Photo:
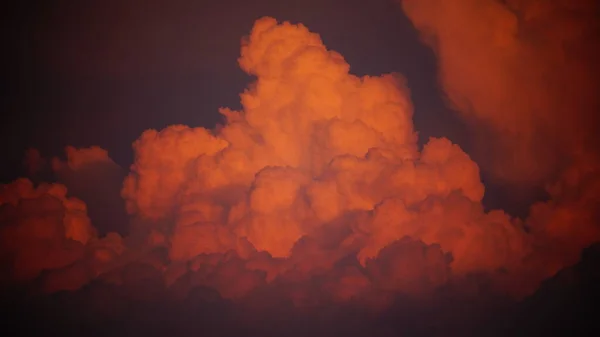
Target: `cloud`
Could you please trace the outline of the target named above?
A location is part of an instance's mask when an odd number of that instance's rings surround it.
[[[419,31],[424,41],[434,49],[438,58],[440,81],[451,105],[471,124],[473,132],[478,136],[474,154],[483,169],[500,182],[521,185],[540,185],[557,176],[567,164],[581,156],[596,155],[598,142],[593,125],[597,124],[598,97],[594,92],[598,91],[597,62],[598,22],[594,16],[598,9],[598,2],[585,0],[571,1],[524,1],[464,0],[453,2],[434,0],[417,1],[405,0],[401,4],[405,13]]]
[[[236,247],[236,240],[246,238],[256,249],[268,251],[273,257],[287,257],[296,241],[348,212],[373,210],[385,198],[398,197],[412,206],[434,195],[447,196],[454,191],[459,191],[477,203],[484,196],[477,165],[457,146],[445,139],[432,139],[419,154],[411,120],[412,109],[408,90],[398,75],[359,78],[348,73],[349,67],[340,54],[326,49],[319,37],[302,25],[280,24],[268,17],[257,21],[250,35],[243,41],[240,67],[258,78],[241,96],[243,111],[221,110],[228,122],[216,131],[175,125],[162,131],[147,131],[134,145],[136,161],[123,189],[129,211],[141,217],[155,220],[176,218],[172,225],[175,234],[171,249],[179,257],[192,248],[193,254],[223,252]],[[200,241],[184,243],[183,237],[192,237],[191,232],[208,244],[202,252]],[[382,246],[373,247],[375,255]]]
[[[82,258],[84,253],[84,246],[95,237],[96,233],[87,215],[85,204],[77,199],[66,197],[66,187],[56,184],[46,184],[35,188],[29,180],[21,179],[3,187],[0,197],[1,215],[3,225],[0,237],[2,241],[2,255],[9,280],[24,281],[30,281],[36,278],[44,270],[65,267]]]
[[[577,260],[580,250],[598,239],[599,218],[594,204],[597,200],[598,142],[593,125],[597,125],[598,96],[594,94],[598,89],[597,62],[598,23],[593,13],[597,13],[598,3],[593,1],[478,1],[466,0],[449,3],[435,0],[417,1],[401,1],[403,10],[420,33],[424,41],[434,49],[438,58],[440,81],[450,102],[469,123],[479,138],[473,154],[484,171],[503,184],[512,185],[511,198],[520,199],[519,189],[545,185],[550,201],[535,203],[523,223],[536,249],[527,254],[524,273],[537,272],[547,277]]]

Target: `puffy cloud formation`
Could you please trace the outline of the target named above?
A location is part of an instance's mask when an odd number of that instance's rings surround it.
[[[593,0],[557,1],[525,0],[467,0],[453,1],[431,0],[401,0],[402,7],[427,44],[433,47],[438,57],[440,81],[451,103],[472,126],[479,137],[474,154],[485,171],[489,171],[497,180],[507,183],[543,185],[577,157],[595,155],[599,144],[595,129],[599,122],[597,112],[600,105],[597,93],[599,88],[598,76],[599,41],[598,2]]]
[[[535,252],[528,263],[530,269],[545,268],[544,274],[550,275],[559,271],[562,267],[575,263],[579,257],[581,249],[597,242],[600,237],[600,211],[597,207],[600,203],[600,162],[589,158],[584,161],[577,162],[565,170],[558,181],[548,186],[548,192],[552,195],[552,200],[532,205],[530,214],[526,221],[529,229],[538,244],[543,241],[542,246],[553,248],[551,250],[543,249]]]
[[[36,278],[43,270],[56,269],[67,266],[82,258],[84,253],[83,247],[95,237],[96,233],[86,213],[86,205],[80,200],[66,197],[66,189],[63,185],[53,184],[42,185],[35,188],[29,180],[21,179],[3,187],[0,196],[0,212],[2,219],[2,224],[0,238],[2,242],[2,260],[6,262],[6,274],[12,279],[19,281],[29,281]]]
[[[480,204],[484,192],[477,165],[456,145],[445,139],[432,139],[418,152],[412,121],[412,109],[408,91],[399,75],[360,78],[349,74],[349,66],[338,53],[327,50],[318,36],[301,25],[281,24],[270,18],[263,18],[256,23],[249,37],[243,43],[239,66],[258,79],[241,95],[243,111],[221,110],[228,123],[214,131],[177,125],[161,131],[148,130],[134,143],[135,161],[122,191],[129,212],[145,220],[151,226],[162,221],[170,223],[164,231],[171,234],[170,258],[175,261],[188,260],[200,254],[224,253],[232,249],[242,256],[248,256],[248,242],[253,249],[268,252],[272,257],[289,258],[298,240],[305,236],[314,236],[337,220],[353,213],[357,217],[352,223],[346,222],[347,231],[341,243],[343,250],[358,250],[358,258],[364,266],[367,259],[376,257],[382,248],[407,235],[430,244],[441,244],[441,249],[454,255],[453,270],[462,273],[489,271],[516,264],[526,250],[525,233],[502,212],[484,213]]]
[[[3,187],[0,203],[2,259],[12,272],[6,281],[31,280],[33,288],[48,293],[77,289],[89,299],[74,303],[110,320],[115,313],[106,307],[127,309],[126,301],[141,303],[130,319],[176,302],[184,306],[202,303],[212,311],[251,325],[266,317],[292,316],[314,320],[314,312],[351,322],[360,315],[360,325],[385,309],[398,310],[407,331],[424,331],[418,318],[458,300],[476,314],[480,301],[492,301],[491,295],[528,295],[545,279],[578,259],[581,249],[600,239],[598,165],[593,159],[576,163],[548,188],[553,200],[536,204],[527,219],[514,219],[501,210],[486,211],[481,203],[484,193],[478,165],[457,145],[444,138],[432,138],[419,149],[413,127],[410,94],[401,75],[354,77],[342,56],[324,46],[319,36],[302,26],[267,18],[259,19],[242,45],[239,67],[257,78],[241,95],[242,110],[220,109],[226,123],[212,130],[181,125],[145,131],[133,145],[135,159],[120,191],[131,220],[130,234],[124,238],[113,232],[97,237],[81,201],[67,197],[67,189],[60,184],[35,186],[25,179]],[[101,148],[68,149],[66,162],[54,158],[53,169],[72,195],[88,198],[91,219],[92,195],[99,187],[89,181],[107,183],[117,179],[120,169]],[[348,334],[366,325],[329,334]],[[384,328],[380,335],[394,334]]]
[[[425,292],[430,292],[448,281],[450,274],[450,267],[449,265],[452,260],[452,256],[448,253],[444,254],[438,245],[428,246],[421,242],[415,241],[411,241],[407,236],[382,249],[376,260],[370,260],[367,269],[372,276],[374,282],[379,289],[390,291],[400,291],[414,296],[418,296]]]
[[[84,148],[78,149],[69,145],[65,150],[67,157],[67,161],[64,162],[57,158],[53,158],[52,164],[54,171],[60,171],[68,169],[73,171],[80,170],[89,165],[99,164],[116,165],[108,155],[107,151],[99,147],[95,146],[88,148]]]
[[[526,269],[550,275],[578,259],[580,249],[598,240],[599,226],[597,207],[593,205],[598,202],[598,143],[595,127],[598,123],[598,76],[598,33],[598,2],[585,0],[569,1],[537,1],[533,0],[485,1],[465,0],[450,2],[432,0],[418,1],[402,0],[402,8],[424,39],[438,55],[440,81],[451,103],[480,136],[473,154],[484,170],[500,181],[522,186],[546,184],[551,201],[534,204],[524,225],[536,250],[527,255]]]

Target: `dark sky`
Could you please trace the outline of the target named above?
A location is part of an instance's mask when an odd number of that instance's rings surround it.
[[[65,145],[82,146],[97,145],[108,150],[110,156],[126,168],[132,160],[131,144],[146,128],[162,128],[171,124],[212,127],[219,121],[218,108],[224,106],[235,108],[239,106],[238,95],[251,80],[237,65],[241,38],[249,33],[254,21],[264,15],[305,24],[313,31],[319,33],[327,46],[345,56],[353,73],[358,75],[400,72],[407,77],[416,109],[415,122],[422,139],[435,135],[445,135],[464,146],[466,138],[455,117],[445,108],[436,81],[435,59],[432,51],[420,43],[416,33],[395,1],[389,0],[360,1],[326,0],[285,1],[263,0],[250,2],[234,0],[211,2],[186,0],[160,1],[153,0],[68,1],[22,2],[10,10],[3,31],[8,37],[5,51],[3,95],[10,117],[2,123],[3,165],[1,180],[11,180],[21,173],[21,163],[25,149],[31,146],[39,149],[44,156],[62,155]]]

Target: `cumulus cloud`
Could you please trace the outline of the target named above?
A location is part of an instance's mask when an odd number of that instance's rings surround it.
[[[419,153],[412,123],[412,109],[408,90],[399,74],[360,78],[350,74],[348,65],[341,55],[326,48],[318,36],[302,25],[278,24],[274,19],[265,18],[258,21],[242,46],[240,67],[258,78],[241,96],[243,111],[221,110],[228,122],[216,131],[175,125],[161,131],[147,131],[134,145],[136,159],[122,191],[131,214],[153,220],[172,218],[171,230],[175,233],[171,244],[172,256],[178,258],[237,249],[238,240],[245,239],[260,251],[267,251],[274,257],[288,257],[296,241],[350,212],[369,212],[387,198],[397,198],[408,207],[418,205],[434,195],[444,198],[455,192],[474,202],[480,202],[484,192],[477,165],[456,145],[445,139],[431,139]],[[372,256],[395,238],[389,236],[387,240],[369,239]],[[392,206],[389,211],[378,212],[397,212]],[[393,219],[401,223],[405,219]]]
[[[82,258],[84,253],[84,246],[95,237],[96,232],[87,215],[85,204],[80,200],[66,197],[66,187],[56,184],[47,184],[35,188],[29,180],[21,179],[3,187],[0,196],[0,202],[3,224],[1,228],[2,251],[3,261],[6,261],[7,274],[11,279],[19,281],[30,281],[36,278],[44,270],[65,267]]]
[[[479,135],[473,154],[484,171],[490,174],[496,181],[514,186],[511,191],[513,198],[520,199],[519,189],[545,185],[550,201],[534,203],[524,222],[530,240],[536,249],[526,254],[525,273],[536,271],[547,277],[577,260],[580,250],[598,239],[599,223],[596,208],[593,204],[597,202],[598,143],[595,127],[598,123],[598,77],[594,74],[598,73],[598,21],[594,13],[598,13],[598,3],[594,1],[537,1],[533,0],[503,1],[477,1],[467,0],[448,2],[434,0],[418,1],[403,0],[402,8],[425,42],[434,49],[438,58],[440,81],[452,105],[470,124],[474,132]]]

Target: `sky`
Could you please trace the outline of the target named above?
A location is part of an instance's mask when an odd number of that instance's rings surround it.
[[[588,326],[599,296],[596,266],[600,257],[600,159],[598,155],[598,71],[599,7],[594,1],[481,0],[267,1],[23,1],[3,13],[3,93],[2,154],[0,202],[0,284],[7,308],[15,318],[26,317],[56,334],[137,335],[377,335],[572,335]],[[38,333],[33,326],[15,326],[24,333]]]

